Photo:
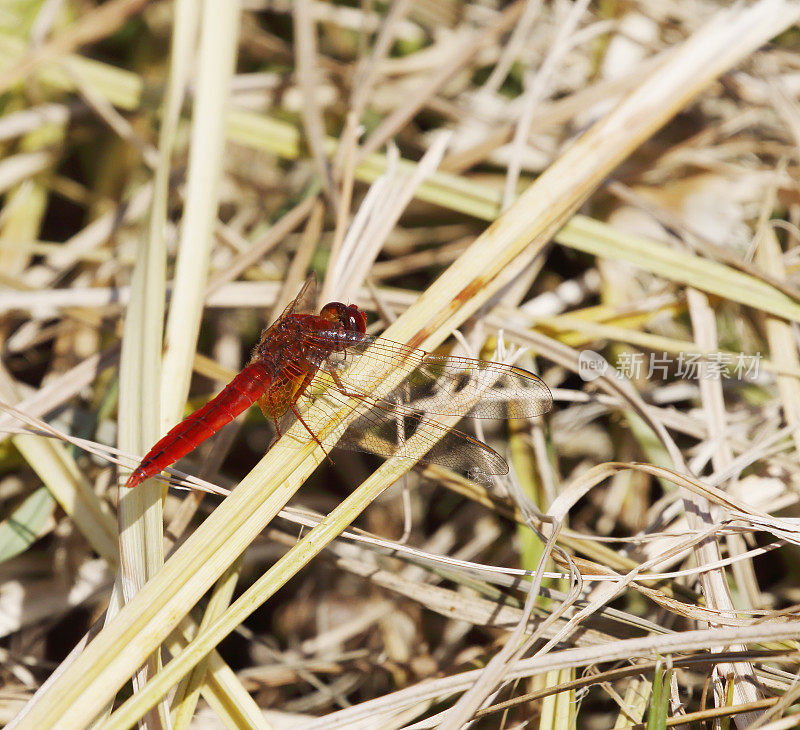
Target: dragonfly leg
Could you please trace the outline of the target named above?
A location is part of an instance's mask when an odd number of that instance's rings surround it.
[[[322,449],[328,461],[333,465],[334,463],[327,450],[310,427],[306,423],[299,412],[296,408],[294,403],[290,403],[290,407],[293,413],[306,429],[313,439]]]
[[[362,394],[348,392],[346,388],[339,378],[335,372],[331,372],[330,374],[333,380],[342,394],[349,397],[356,397],[363,398]]]

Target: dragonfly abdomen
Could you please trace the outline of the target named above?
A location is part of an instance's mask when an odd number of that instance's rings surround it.
[[[272,382],[272,372],[263,361],[257,361],[244,368],[217,396],[204,406],[194,412],[173,428],[160,440],[151,449],[128,479],[125,486],[130,488],[155,475],[191,451],[198,445],[215,433],[254,403],[266,390]]]

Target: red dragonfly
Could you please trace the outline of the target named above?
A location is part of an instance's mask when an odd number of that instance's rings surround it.
[[[271,327],[265,328],[248,364],[213,400],[184,419],[155,444],[124,484],[129,489],[160,473],[256,402],[280,435],[295,417],[305,425],[309,438],[317,443],[438,464],[480,478],[509,472],[507,463],[495,450],[470,436],[433,420],[427,414],[501,418],[530,418],[547,412],[553,403],[549,389],[536,375],[515,366],[461,357],[438,355],[366,334],[366,315],[355,306],[332,301],[313,314],[316,287],[313,274]],[[312,403],[330,409],[331,415],[346,406],[357,414],[340,439],[319,439],[303,417]],[[348,371],[357,360],[361,376],[386,372],[394,365],[414,365],[413,372],[398,386],[367,391]]]

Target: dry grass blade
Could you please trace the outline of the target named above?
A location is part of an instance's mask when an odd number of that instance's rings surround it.
[[[0,522],[0,561],[4,562],[23,552],[44,533],[46,525],[53,517],[55,502],[47,489],[44,486],[26,498],[24,502],[6,519]]]
[[[778,316],[797,321],[800,316],[800,306],[796,300],[765,281],[717,262],[666,245],[654,239],[628,232],[623,232],[582,216],[575,216],[565,228],[558,232],[556,239],[559,243],[593,255],[626,261],[669,280],[690,285],[707,292],[747,305],[755,305],[760,309]]]
[[[74,461],[61,444],[43,442],[40,438],[29,435],[19,435],[12,437],[16,447],[37,473],[50,492],[72,518],[80,531],[99,554],[113,566],[118,563],[117,533],[114,521],[107,508],[95,495],[83,477]],[[0,395],[10,401],[19,401],[18,393],[14,384],[6,372],[0,369]]]
[[[323,191],[331,201],[335,201],[336,194],[331,177],[330,167],[326,156],[325,143],[324,123],[317,99],[317,86],[315,61],[316,55],[316,29],[311,13],[311,0],[298,0],[294,5],[293,17],[295,30],[296,60],[300,85],[303,92],[303,117],[305,134]]]
[[[706,259],[665,246],[654,239],[627,231],[620,230],[598,221],[577,216],[556,235],[556,241],[594,255],[630,261],[647,270],[675,281],[689,283],[699,288],[746,304],[756,302],[767,311],[796,320],[800,314],[796,302],[771,286],[755,281],[746,274]],[[500,211],[502,195],[495,189],[479,182],[440,172],[419,188],[418,197],[456,211],[460,211],[487,220],[494,220]],[[301,155],[301,137],[297,128],[289,124],[247,111],[236,109],[228,114],[229,138],[257,149],[265,149],[293,159]],[[75,59],[75,65],[84,76],[102,89],[107,98],[124,108],[136,107],[140,103],[141,87],[137,77],[85,59]],[[365,182],[373,182],[386,171],[385,157],[372,154],[356,170],[358,179]],[[0,35],[0,45],[12,59],[21,52],[21,47],[14,40]],[[67,88],[71,87],[70,80],[56,77],[52,80]],[[333,139],[326,144],[332,149]]]
[[[4,91],[43,62],[73,50],[79,46],[108,36],[123,24],[128,17],[138,12],[149,0],[112,0],[93,12],[84,16],[63,34],[37,49],[28,57],[0,74],[0,91]]]
[[[687,99],[752,48],[764,42],[793,19],[783,3],[765,3],[717,22],[693,39],[639,89],[577,141],[557,163],[550,167],[490,229],[386,332],[389,337],[419,345],[433,346],[514,275],[523,263],[533,258],[585,197],[626,154],[684,104]],[[232,561],[279,508],[315,465],[310,449],[290,451],[275,447],[165,566],[161,572],[90,647],[76,664],[75,673],[58,688],[70,700],[58,708],[68,716],[78,707],[103,699],[85,694],[87,670],[103,672],[110,686],[125,679],[143,652],[164,631],[153,620],[159,611],[170,611],[191,605],[220,573],[224,556]],[[261,600],[285,582],[409,466],[388,462],[337,508],[259,582]],[[244,608],[233,620],[215,622],[144,691],[111,717],[110,723],[127,723],[155,701],[255,605],[239,599]],[[107,642],[117,643],[134,631],[139,637],[137,645],[112,658],[104,649]],[[46,695],[29,717],[46,718],[49,711]],[[217,563],[210,567],[205,558],[215,554]],[[733,47],[730,38],[750,40]]]
[[[226,4],[222,13],[213,1],[204,3],[201,18],[198,77],[198,89],[193,112],[194,123],[187,179],[186,205],[184,211],[174,285],[166,332],[166,346],[162,376],[161,410],[162,432],[180,420],[189,386],[191,368],[201,316],[217,207],[217,190],[222,169],[224,146],[224,113],[236,52],[237,31],[240,18],[240,6],[236,0]]]
[[[557,651],[549,654],[520,661],[504,679],[511,681],[549,671],[628,659],[632,657],[651,657],[658,654],[698,650],[715,646],[715,637],[723,644],[738,640],[756,642],[783,641],[793,636],[791,624],[773,624],[725,630],[694,630],[666,636],[624,640],[599,646]],[[443,698],[452,694],[465,691],[479,679],[482,669],[462,672],[450,677],[428,681],[334,714],[307,724],[308,730],[329,730],[352,727],[358,722],[385,713],[389,716],[425,699]]]
[[[484,46],[490,44],[516,23],[526,4],[523,0],[518,0],[498,14],[497,19],[483,30],[467,31],[462,38],[452,38],[447,58],[436,68],[434,73],[421,82],[420,88],[414,90],[410,104],[403,105],[392,115],[386,118],[371,134],[360,148],[358,160],[382,147],[390,139],[410,120],[423,104],[427,101]]]
[[[191,4],[183,3],[179,8],[173,43],[173,57],[169,88],[165,101],[149,221],[134,271],[131,287],[131,301],[125,320],[120,368],[119,421],[120,425],[119,444],[122,451],[143,454],[158,437],[160,430],[162,324],[164,320],[167,254],[165,237],[171,164],[177,126],[187,79],[186,69],[196,33],[196,14]],[[124,597],[127,602],[162,567],[164,556],[162,529],[163,516],[160,484],[153,482],[132,491],[122,490],[119,504],[121,575]],[[157,650],[148,660],[146,667],[136,675],[134,686],[137,691],[162,666]],[[157,713],[148,714],[148,726],[169,727],[169,708],[162,702]],[[114,618],[110,610],[107,619]]]
[[[797,689],[795,552],[800,544],[797,324],[800,320],[800,200],[796,183],[800,118],[796,44],[799,0],[757,0],[728,7],[716,0],[672,0],[668,3],[544,3],[534,0],[368,3],[306,1],[257,3],[17,0],[0,11],[0,86],[11,81],[0,100],[0,342],[0,629],[0,718],[16,727],[192,727],[212,714],[227,727],[463,727],[477,718],[490,725],[623,726],[646,717],[663,725],[692,718],[791,724]],[[263,326],[293,298],[309,271],[325,282],[323,296],[360,307],[370,336],[313,364],[295,339],[271,339],[282,404],[305,386],[294,364],[314,375],[298,401],[301,418],[327,452],[364,400],[401,385],[402,407],[385,400],[374,424],[407,406],[435,416],[437,424],[369,432],[352,423],[346,443],[370,436],[382,454],[421,454],[442,433],[428,466],[341,449],[324,454],[301,424],[249,414],[204,439],[245,404],[248,369],[225,393],[245,395],[230,412],[204,410],[183,460],[121,499],[122,579],[111,585],[117,562],[117,483],[188,407],[197,410],[236,375]],[[443,362],[474,367],[463,357],[499,359],[541,374],[556,401],[546,420],[511,420],[500,392],[479,390]],[[414,371],[401,342],[436,351],[445,373]],[[510,473],[479,484],[441,466],[479,470],[478,453]],[[481,398],[477,416],[456,427],[491,447],[449,431],[469,394]],[[164,369],[159,373],[165,303],[170,305]],[[545,390],[520,390],[541,405]],[[287,437],[272,446],[273,424]],[[681,670],[662,672],[657,656]]]

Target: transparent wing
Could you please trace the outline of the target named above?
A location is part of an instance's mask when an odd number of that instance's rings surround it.
[[[521,368],[500,363],[455,356],[436,355],[388,340],[357,333],[347,333],[344,350],[334,351],[342,346],[340,333],[338,343],[327,344],[331,352],[314,377],[315,387],[336,388],[348,394],[370,399],[390,409],[400,404],[414,412],[486,418],[528,418],[541,415],[549,411],[552,405],[552,396],[546,384],[535,375]],[[401,385],[394,389],[379,387],[374,391],[365,392],[363,386],[352,377],[348,368],[360,359],[359,371],[385,372],[388,365],[413,364],[414,369]],[[314,333],[308,338],[324,346],[324,334]]]
[[[464,433],[396,404],[390,407],[378,400],[367,396],[352,400],[334,390],[318,396],[302,395],[293,406],[303,421],[311,404],[321,408],[331,418],[345,406],[357,414],[340,439],[316,434],[317,439],[324,445],[371,453],[386,457],[394,456],[441,465],[485,482],[490,474],[508,474],[508,466],[502,456],[485,444]],[[291,409],[282,421],[281,432],[292,421],[293,415]],[[310,433],[297,441],[298,445],[313,439]]]
[[[312,272],[306,279],[295,298],[287,305],[280,316],[270,325],[263,330],[260,336],[259,343],[254,349],[248,364],[252,364],[261,357],[260,350],[273,336],[280,329],[285,326],[285,322],[295,313],[308,313],[314,311],[317,284],[315,276]]]
[[[386,457],[396,456],[441,465],[484,481],[491,475],[508,473],[508,466],[503,458],[488,446],[464,433],[436,421],[427,414],[496,418],[529,418],[547,412],[553,403],[550,391],[538,377],[521,368],[494,362],[432,354],[381,338],[340,331],[335,333],[305,332],[304,339],[308,351],[328,353],[325,357],[299,364],[299,371],[307,373],[306,385],[300,389],[275,390],[259,402],[266,415],[277,421],[280,433],[298,415],[305,424],[307,411],[313,403],[331,418],[345,406],[356,416],[340,439],[313,433],[313,423],[297,443],[305,443],[315,438],[323,444],[372,453]],[[381,386],[369,391],[349,370],[358,361],[357,372],[367,376],[365,382],[397,365],[413,366],[410,375],[396,388]]]
[[[283,319],[293,313],[307,313],[315,311],[317,283],[315,274],[311,273],[306,279],[295,298],[286,307],[277,321]]]

